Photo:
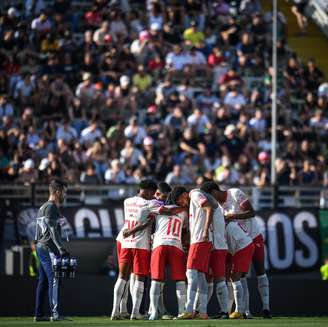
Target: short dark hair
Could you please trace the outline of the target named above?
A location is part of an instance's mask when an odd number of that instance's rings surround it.
[[[49,190],[50,194],[53,194],[57,192],[57,191],[62,192],[64,188],[67,188],[67,184],[64,182],[58,179],[53,179],[52,181],[51,179],[49,186]]]
[[[140,181],[139,186],[138,184],[140,190],[141,189],[148,189],[156,191],[157,187],[157,185],[153,180],[149,179],[145,179],[145,180]]]
[[[174,204],[178,204],[176,203],[179,197],[184,193],[188,193],[187,189],[183,186],[175,186],[172,190],[170,194],[170,199],[173,203]]]
[[[211,181],[207,181],[202,184],[200,188],[203,192],[210,193],[212,190],[221,191],[221,190],[219,186],[216,182]]]
[[[159,189],[161,193],[167,193],[171,192],[172,188],[171,187],[168,183],[164,182],[160,182],[159,184],[158,182],[157,189]]]

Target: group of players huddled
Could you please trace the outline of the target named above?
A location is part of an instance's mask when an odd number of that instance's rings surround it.
[[[138,195],[124,200],[124,225],[117,238],[117,247],[119,266],[119,275],[114,288],[113,308],[111,316],[111,320],[128,319],[145,319],[140,313],[140,307],[143,296],[145,278],[150,275],[151,279],[150,296],[150,305],[147,319],[152,320],[169,318],[163,304],[163,291],[166,270],[170,271],[170,278],[176,282],[176,293],[178,304],[178,316],[173,319],[208,319],[207,306],[216,285],[216,293],[220,308],[220,319],[239,319],[252,317],[249,311],[249,296],[246,276],[252,262],[257,276],[258,288],[262,301],[264,318],[271,318],[269,303],[269,284],[264,265],[264,242],[250,202],[240,189],[234,188],[223,191],[216,182],[206,182],[199,188],[189,191],[183,186],[175,186],[172,190],[169,184],[163,182],[158,184],[150,180],[143,180],[139,185]],[[130,316],[127,311],[127,301],[129,288],[132,299],[132,311]],[[236,307],[231,313],[234,302]]]

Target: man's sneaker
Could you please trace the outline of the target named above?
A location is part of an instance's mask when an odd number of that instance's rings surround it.
[[[50,321],[54,322],[61,321],[71,321],[73,320],[62,316],[54,316],[50,318]]]
[[[229,316],[230,319],[242,319],[243,317],[243,316],[240,312],[234,311],[236,312],[231,313]]]
[[[45,316],[36,316],[33,318],[33,322],[39,322],[46,321],[50,321],[50,318]]]
[[[130,320],[145,320],[145,316],[140,314],[136,315],[132,315],[130,316]]]
[[[154,320],[158,320],[158,314],[151,314],[148,319],[149,320],[153,321]]]
[[[115,320],[122,320],[122,318],[120,314],[116,314],[118,315],[113,315],[109,318],[114,321]]]
[[[246,319],[253,319],[253,315],[249,312],[251,311],[245,311],[247,312],[243,313],[243,318]]]
[[[130,318],[130,314],[127,312],[123,312],[125,313],[120,313],[120,316],[121,320],[129,320]]]
[[[266,309],[264,310],[263,311],[263,318],[266,319],[272,319],[272,316],[270,310]]]
[[[174,319],[181,320],[187,320],[194,319],[194,317],[195,317],[193,313],[189,312],[185,312],[180,314]]]
[[[221,312],[219,319],[229,319],[229,314],[224,312]]]
[[[207,313],[198,313],[195,317],[195,319],[204,320],[208,320],[209,318]]]
[[[162,315],[161,318],[163,320],[172,320],[173,318],[173,316],[168,313],[166,313]]]

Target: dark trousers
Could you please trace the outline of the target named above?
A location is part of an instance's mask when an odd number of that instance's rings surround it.
[[[52,267],[54,255],[46,250],[41,245],[37,244],[36,249],[37,255],[40,261],[38,272],[38,279],[36,293],[35,316],[39,317],[44,316],[44,314],[42,306],[46,291],[48,290],[48,294],[49,302],[51,310],[51,316],[58,317],[58,280],[54,278],[54,275]]]

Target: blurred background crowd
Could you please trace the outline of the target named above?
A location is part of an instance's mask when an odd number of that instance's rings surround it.
[[[0,183],[20,183],[45,182],[56,175],[70,183],[103,184],[136,184],[145,176],[175,184],[198,184],[211,179],[228,184],[264,186],[270,182],[272,13],[263,11],[258,0],[225,1],[177,0],[118,1],[98,0],[87,2],[77,10],[69,0],[27,0],[14,7],[4,7],[0,16]],[[280,185],[328,185],[327,163],[328,157],[328,84],[313,59],[302,63],[295,53],[291,52],[286,41],[287,23],[281,11],[278,16],[278,137],[277,180]]]

